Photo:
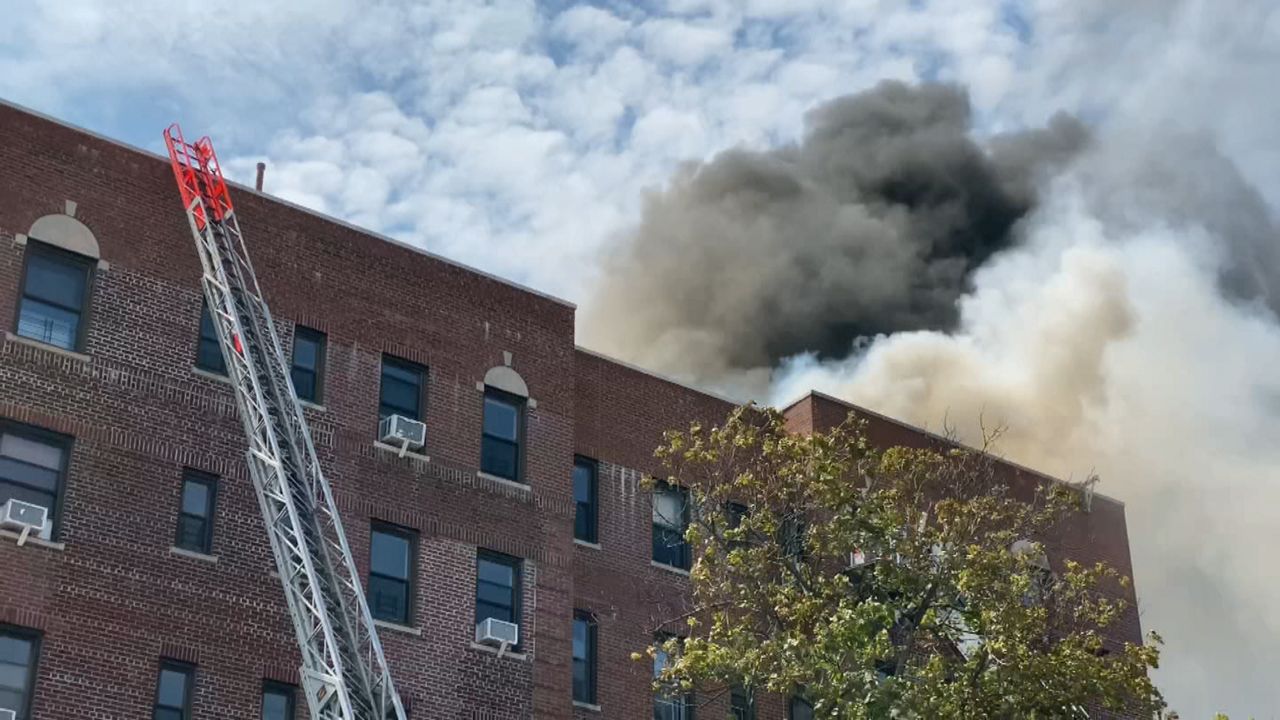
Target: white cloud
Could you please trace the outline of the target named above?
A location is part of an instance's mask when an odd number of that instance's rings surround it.
[[[644,37],[644,49],[652,56],[679,66],[697,66],[715,57],[725,55],[732,46],[733,42],[730,28],[707,26],[679,20],[659,19],[646,22],[640,29]]]

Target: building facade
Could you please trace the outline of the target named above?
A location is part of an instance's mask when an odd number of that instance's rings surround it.
[[[665,429],[724,418],[732,404],[574,346],[574,306],[239,187],[234,198],[260,280],[291,360],[317,451],[332,485],[399,690],[414,718],[645,718],[653,714],[652,665],[631,660],[688,589],[682,558],[654,554],[654,501],[639,480],[659,470],[652,453]],[[0,703],[25,720],[303,717],[293,636],[243,455],[245,441],[210,326],[202,320],[201,272],[167,161],[11,106],[0,106],[0,475],[0,502],[15,497],[50,508],[50,523],[19,546],[16,533],[0,529]],[[1130,573],[1123,506],[1101,497],[1058,541],[1077,559],[1102,560]],[[799,432],[837,424],[853,407],[813,393],[786,409],[788,421]],[[379,419],[391,413],[420,418],[428,430],[424,448],[406,453],[377,441]],[[474,642],[476,621],[491,617],[518,623],[521,641],[505,653]],[[873,439],[901,444],[935,441],[913,428],[867,413]],[[756,711],[759,718],[787,717],[784,700],[767,698]],[[1135,612],[1122,625],[1117,639],[1139,640]],[[720,698],[698,715],[724,717],[731,698]]]

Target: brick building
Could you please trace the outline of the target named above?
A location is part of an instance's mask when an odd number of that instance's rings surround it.
[[[652,714],[651,668],[628,657],[648,643],[663,604],[687,592],[686,574],[653,560],[653,499],[638,486],[642,474],[658,471],[652,452],[666,428],[724,417],[731,403],[574,346],[574,306],[240,187],[234,194],[260,280],[294,364],[295,384],[311,398],[306,414],[376,614],[397,684],[415,718],[643,718]],[[243,455],[245,443],[219,357],[201,321],[200,269],[167,161],[13,107],[0,105],[0,311],[5,333],[0,349],[0,500],[21,497],[52,508],[51,525],[19,547],[12,532],[0,531],[0,704],[15,704],[20,719],[248,718],[289,716],[299,659]],[[1130,570],[1123,506],[1102,497],[1059,541],[1074,556]],[[404,455],[375,441],[378,418],[387,412],[417,415],[428,427],[425,449]],[[851,407],[814,393],[786,409],[796,431],[831,426]],[[473,642],[476,617],[505,615],[520,623],[521,645],[504,655]],[[902,444],[932,441],[919,430],[867,413],[875,440]],[[758,717],[786,717],[781,700],[769,700]],[[1136,613],[1120,629],[1124,640],[1139,639]],[[724,717],[724,706],[701,716]]]

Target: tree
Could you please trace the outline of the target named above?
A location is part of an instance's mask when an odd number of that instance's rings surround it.
[[[873,448],[853,418],[830,432],[801,435],[788,432],[779,411],[749,406],[735,411],[722,426],[668,433],[658,453],[670,475],[664,481],[687,488],[692,510],[685,539],[695,548],[690,612],[671,621],[683,636],[650,646],[648,655],[663,654],[666,668],[655,684],[668,697],[698,689],[705,694],[745,687],[785,695],[802,694],[821,718],[1085,718],[1103,708],[1131,717],[1158,717],[1165,705],[1147,670],[1157,667],[1159,638],[1153,632],[1143,644],[1109,642],[1104,632],[1126,612],[1126,578],[1107,567],[1058,558],[1052,569],[1039,539],[1052,538],[1055,525],[1081,509],[1082,487],[1046,482],[1033,489],[1008,486],[988,453],[939,442],[934,449]]]

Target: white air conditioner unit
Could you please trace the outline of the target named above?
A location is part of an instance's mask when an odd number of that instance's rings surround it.
[[[399,415],[390,415],[380,421],[379,436],[381,441],[388,444],[400,446],[400,457],[404,455],[407,450],[422,448],[425,444],[426,427],[424,423]]]
[[[0,527],[15,528],[21,532],[17,545],[23,545],[30,533],[34,530],[39,534],[44,531],[49,522],[48,509],[42,506],[10,498],[0,509]],[[0,712],[0,720],[4,720],[4,716]]]
[[[16,720],[16,710],[0,708],[0,720]]]
[[[503,654],[508,648],[518,644],[519,634],[519,625],[493,618],[488,618],[476,625],[476,643],[499,646],[499,655]]]

